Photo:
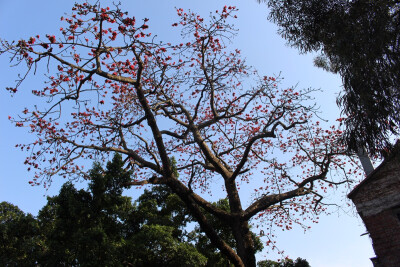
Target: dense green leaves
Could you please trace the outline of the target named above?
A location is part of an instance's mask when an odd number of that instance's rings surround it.
[[[44,266],[57,266],[61,265],[74,266],[122,266],[121,262],[125,235],[132,230],[126,230],[126,223],[128,216],[134,209],[130,198],[122,196],[122,190],[119,184],[125,181],[131,175],[121,168],[123,163],[120,156],[116,155],[112,162],[108,163],[105,172],[99,164],[95,164],[91,172],[91,180],[88,191],[82,189],[78,191],[71,183],[64,184],[58,196],[48,198],[48,204],[40,211],[38,216],[46,246],[40,261]]]
[[[48,197],[48,203],[41,209],[37,218],[23,212],[13,205],[5,202],[0,204],[0,262],[2,266],[32,266],[36,265],[45,266],[230,266],[229,262],[211,243],[198,226],[194,226],[194,220],[187,210],[183,202],[165,186],[155,186],[150,190],[146,190],[134,203],[130,197],[122,196],[124,186],[132,174],[124,170],[121,156],[117,154],[104,170],[101,165],[96,163],[90,173],[90,182],[87,190],[78,190],[69,182],[65,183],[57,196]],[[208,219],[218,232],[234,248],[235,240],[229,226],[204,211]],[[228,211],[229,205],[225,198],[214,204],[220,208]],[[263,247],[260,240],[254,236],[256,251],[260,251]]]
[[[308,264],[307,260],[300,258],[298,258],[294,261],[290,259],[286,259],[280,262],[278,262],[270,260],[266,260],[258,262],[258,267],[310,267],[309,262]]]
[[[183,219],[175,222],[171,212],[166,212],[160,207],[161,203],[168,206],[174,196],[160,195],[156,198],[151,198],[160,191],[151,192],[147,191],[134,204],[129,197],[122,196],[123,186],[130,178],[131,173],[124,170],[121,157],[117,154],[111,162],[107,164],[107,169],[103,170],[99,164],[95,164],[90,174],[89,190],[76,190],[72,184],[66,183],[62,188],[59,195],[49,199],[48,203],[39,214],[38,218],[43,228],[48,230],[45,237],[47,249],[43,258],[43,264],[49,266],[64,265],[95,266],[187,266],[191,265],[200,266],[207,260],[191,244],[183,242],[182,233],[178,228],[185,225]]]
[[[135,255],[133,262],[133,266],[204,266],[206,262],[206,257],[198,252],[192,244],[186,242],[182,242],[174,235],[175,229],[174,227],[156,224],[147,225],[147,224],[142,227],[140,231],[129,240],[129,244],[131,244],[131,250]]]
[[[18,208],[18,207],[7,202],[0,202],[0,266],[34,266],[35,262],[35,258],[31,256],[40,253],[42,244],[38,234],[39,234],[38,224],[34,217],[30,214],[26,214]]]
[[[197,250],[206,256],[208,260],[207,262],[207,266],[230,266],[228,260],[219,253],[219,252],[207,237],[201,230],[198,226],[190,233],[191,239],[196,245]],[[232,232],[229,225],[211,215],[205,212],[206,216],[208,220],[215,228],[218,234],[231,246],[236,249],[236,242]],[[257,237],[252,231],[252,235],[254,242],[254,246],[255,252],[259,252],[263,249],[263,245],[259,237]],[[221,199],[214,204],[219,208],[226,211],[229,211],[229,204],[227,199]]]
[[[344,91],[337,100],[347,117],[345,121],[346,129],[346,134],[345,138],[350,148],[354,149],[366,145],[371,153],[390,147],[390,134],[399,134],[400,118],[400,7],[399,1],[389,0],[293,0],[289,1],[269,0],[268,4],[271,9],[270,17],[279,27],[280,34],[293,46],[299,48],[301,52],[319,51],[323,54],[315,59],[316,65],[340,74],[344,84]]]

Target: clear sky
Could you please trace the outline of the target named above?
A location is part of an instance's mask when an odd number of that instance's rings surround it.
[[[336,105],[336,96],[341,88],[341,82],[338,76],[328,73],[314,67],[312,61],[313,55],[299,55],[298,50],[286,46],[284,41],[276,32],[276,27],[267,21],[268,11],[266,7],[255,0],[229,1],[203,0],[182,0],[178,1],[166,0],[122,0],[122,9],[139,18],[150,18],[151,33],[158,35],[159,40],[170,41],[179,36],[171,32],[170,26],[176,19],[174,7],[189,8],[204,15],[221,8],[225,5],[236,5],[239,9],[238,18],[235,24],[239,30],[238,35],[233,41],[233,45],[241,50],[249,65],[253,65],[262,74],[268,75],[279,74],[284,78],[283,86],[296,85],[301,88],[321,88],[324,92],[314,95],[321,109],[321,116],[333,122],[341,114]],[[43,77],[39,75],[33,76],[20,88],[22,92],[12,97],[5,91],[5,87],[13,86],[19,69],[9,67],[7,56],[0,56],[0,201],[7,201],[19,206],[22,210],[35,215],[46,202],[46,196],[56,194],[64,180],[56,177],[51,188],[47,191],[40,186],[32,187],[27,183],[32,173],[28,173],[23,163],[27,155],[16,148],[14,144],[28,142],[34,138],[25,129],[17,128],[7,120],[9,115],[16,116],[26,107],[32,106],[34,100],[27,92],[43,86]],[[308,260],[313,267],[350,266],[372,266],[369,258],[374,256],[369,236],[359,236],[366,231],[361,220],[356,216],[342,212],[338,213],[334,212],[329,216],[323,216],[318,224],[312,225],[312,229],[305,233],[299,228],[286,232],[278,232],[278,248],[285,250],[285,254],[292,258],[302,257]],[[61,16],[70,11],[73,1],[67,0],[52,1],[48,0],[0,0],[0,38],[8,40],[16,40],[36,35],[57,34],[60,27],[64,26],[60,20]],[[266,258],[275,259],[280,256],[266,250],[257,255],[259,260]],[[346,196],[345,192],[334,196],[338,202]],[[135,199],[139,194],[130,189],[129,194]],[[104,5],[109,1],[101,1]]]

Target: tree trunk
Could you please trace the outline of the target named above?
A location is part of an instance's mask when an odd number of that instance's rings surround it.
[[[242,259],[243,264],[247,267],[256,267],[256,262],[254,244],[253,238],[252,238],[248,223],[247,221],[243,221],[238,218],[233,224],[232,227],[233,234],[235,238],[237,246],[237,252],[238,256]]]
[[[238,256],[240,257],[245,267],[255,267],[256,265],[254,243],[249,229],[248,220],[244,220],[242,217],[243,211],[235,180],[228,179],[224,181],[227,192],[230,206],[231,213],[235,214],[235,218],[233,222],[229,222],[236,242],[236,246]]]
[[[213,245],[219,249],[221,253],[225,255],[229,260],[232,263],[237,267],[246,267],[248,266],[255,267],[255,265],[247,265],[243,262],[243,258],[239,255],[222,239],[221,239],[213,228],[211,224],[209,224],[206,217],[195,203],[190,197],[188,193],[188,189],[181,184],[177,179],[171,178],[173,179],[169,179],[167,183],[173,192],[177,194],[184,203],[199,224],[201,229],[206,235],[210,240]],[[253,254],[254,257],[254,251]]]

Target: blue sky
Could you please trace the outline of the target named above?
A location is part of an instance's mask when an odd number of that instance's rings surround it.
[[[122,9],[139,18],[150,18],[149,23],[152,33],[157,35],[159,40],[168,41],[179,36],[171,32],[170,26],[176,19],[174,7],[189,8],[203,15],[227,5],[236,5],[239,9],[238,18],[235,24],[239,30],[238,35],[233,41],[233,46],[241,49],[249,65],[253,65],[262,74],[268,75],[279,74],[284,77],[283,86],[287,87],[296,85],[301,88],[321,88],[323,92],[315,95],[321,111],[321,116],[333,122],[341,114],[336,105],[336,97],[341,88],[341,82],[339,77],[316,68],[312,64],[313,55],[299,55],[298,51],[285,45],[285,41],[276,33],[276,27],[267,20],[268,11],[265,5],[259,5],[256,0],[236,1],[184,0],[178,1],[157,0],[145,1],[122,1]],[[13,85],[18,73],[18,68],[10,68],[7,56],[0,56],[0,79],[1,83],[0,98],[0,201],[7,201],[19,206],[23,211],[35,214],[46,202],[46,196],[56,194],[64,180],[56,177],[51,188],[47,190],[40,186],[32,187],[28,184],[31,173],[26,172],[26,168],[23,164],[26,154],[15,148],[15,144],[28,142],[34,138],[23,128],[16,128],[7,119],[8,115],[15,116],[27,106],[32,106],[34,99],[27,93],[42,86],[43,77],[39,75],[30,77],[21,88],[22,92],[11,97],[3,88]],[[277,232],[279,248],[292,258],[301,257],[307,259],[313,267],[323,266],[372,266],[369,259],[374,255],[368,236],[361,236],[366,230],[359,218],[342,212],[334,213],[329,216],[323,216],[318,224],[312,225],[312,229],[305,233],[299,228],[286,232]],[[51,1],[47,0],[26,1],[0,0],[0,38],[8,40],[17,40],[35,35],[56,34],[62,25],[59,18],[70,11],[73,2],[68,0]],[[275,259],[279,257],[273,252],[264,251],[258,255],[258,260],[266,258]],[[338,192],[334,199],[340,201],[347,194]],[[135,198],[140,193],[130,190],[129,195]]]

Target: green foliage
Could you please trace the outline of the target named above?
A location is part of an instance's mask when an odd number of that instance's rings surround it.
[[[184,204],[177,195],[172,193],[168,187],[164,186],[154,186],[151,190],[147,190],[140,196],[136,202],[137,207],[135,217],[139,219],[141,224],[170,226],[174,228],[175,236],[179,239],[183,239],[186,234],[185,229],[188,223],[192,222],[192,218],[187,211]]]
[[[308,264],[307,260],[301,258],[297,258],[294,262],[292,259],[286,259],[280,262],[278,262],[270,260],[266,260],[258,262],[257,266],[260,267],[310,267],[309,262]]]
[[[135,256],[133,263],[134,266],[204,266],[206,262],[206,257],[198,252],[192,244],[184,242],[180,242],[175,235],[175,227],[156,224],[151,224],[149,225],[143,225],[140,231],[129,240],[130,247]]]
[[[94,266],[121,266],[121,260],[124,256],[122,252],[124,244],[124,235],[129,234],[133,231],[128,229],[125,222],[134,209],[131,198],[122,196],[122,184],[130,178],[131,173],[123,170],[123,163],[119,155],[115,155],[112,162],[107,163],[107,169],[103,170],[99,164],[95,164],[90,173],[89,191],[83,190],[76,190],[71,183],[64,184],[58,196],[48,198],[48,203],[39,213],[38,219],[43,230],[46,247],[40,262],[48,266],[71,265]]]
[[[196,226],[194,230],[190,233],[191,239],[196,245],[197,250],[204,254],[208,259],[207,266],[231,266],[227,258],[222,255],[215,247],[201,230],[199,226]],[[218,235],[233,248],[236,249],[236,242],[233,235],[229,225],[209,214],[204,211],[206,215],[207,219],[210,223],[215,229]],[[229,203],[227,199],[220,199],[216,203],[212,203],[217,207],[225,211],[229,211]],[[263,245],[259,237],[257,237],[252,231],[252,235],[254,242],[255,252],[259,252],[263,249]]]
[[[175,205],[177,201],[175,195],[170,195],[164,190],[157,188],[153,191],[146,191],[134,204],[129,197],[122,196],[123,185],[131,179],[132,173],[123,170],[123,162],[120,155],[116,154],[112,161],[107,164],[107,169],[103,170],[99,164],[95,164],[90,174],[89,190],[76,190],[71,183],[64,184],[59,195],[48,199],[48,203],[40,212],[38,218],[44,231],[46,249],[41,258],[40,263],[47,266],[73,265],[86,266],[124,266],[128,265],[139,266],[203,266],[207,259],[197,251],[193,245],[182,241],[182,229],[185,225],[184,220],[185,214],[177,214],[184,209]]]
[[[7,202],[0,202],[0,266],[34,266],[36,261],[35,257],[40,251],[42,245],[39,236],[39,231],[38,224],[34,217],[30,214],[26,214],[18,208],[18,207]]]
[[[228,259],[218,251],[197,225],[191,232],[187,231],[193,224],[194,220],[187,210],[181,199],[166,186],[155,186],[150,190],[146,190],[134,203],[130,197],[122,196],[123,187],[130,179],[132,173],[124,170],[121,156],[116,154],[105,170],[96,162],[90,173],[90,182],[87,190],[78,190],[69,182],[65,183],[57,196],[48,197],[48,202],[40,211],[36,220],[31,214],[26,215],[14,205],[4,202],[0,203],[0,262],[2,266],[32,266],[36,265],[45,266],[170,266],[232,266]],[[230,226],[204,211],[208,220],[222,238],[235,249],[235,241]],[[222,199],[212,204],[228,212],[229,206],[227,199]],[[263,247],[261,240],[252,233],[256,251],[261,251]],[[294,266],[299,267],[304,265],[275,265],[279,266]]]
[[[357,0],[353,1],[333,0],[294,0],[290,1],[268,0],[268,5],[271,11],[269,18],[278,25],[280,34],[293,46],[298,48],[301,52],[320,51],[321,55],[315,59],[316,65],[332,72],[339,73],[342,77],[344,85],[344,91],[338,100],[348,118],[345,123],[347,129],[345,138],[349,147],[356,150],[361,146],[366,145],[372,153],[391,146],[389,138],[391,134],[399,134],[400,118],[400,57],[400,5],[398,1],[390,0]]]
[[[32,266],[36,265],[45,266],[206,266],[209,253],[197,249],[189,239],[198,233],[190,235],[186,230],[189,223],[193,222],[182,201],[165,186],[157,186],[145,191],[134,203],[130,197],[122,196],[124,186],[131,178],[132,173],[123,169],[123,162],[120,155],[116,154],[105,170],[96,162],[90,172],[90,179],[88,190],[78,190],[69,182],[65,183],[57,196],[48,197],[48,202],[40,211],[36,220],[31,214],[27,215],[15,206],[5,202],[0,203],[0,266]],[[214,254],[221,256],[212,248]]]
[[[177,161],[176,161],[175,157],[171,157],[173,158],[170,158],[170,162],[172,167],[172,170],[176,178],[180,177],[179,176],[179,173],[178,173],[176,165],[177,165]]]
[[[204,256],[206,260],[206,266],[229,266],[231,265],[225,256],[221,254],[215,246],[211,243],[209,239],[201,230],[197,225],[193,231],[187,233],[186,226],[195,220],[191,217],[184,204],[177,195],[173,194],[167,186],[156,186],[150,191],[146,190],[137,201],[140,213],[139,218],[146,218],[146,224],[172,226],[173,233],[178,240],[186,240],[191,244],[195,244],[196,250]],[[235,240],[229,225],[225,224],[213,216],[204,211],[209,222],[216,230],[219,235],[231,246],[235,249]],[[219,208],[229,211],[229,204],[227,199],[222,199],[213,204]],[[255,243],[255,247],[256,251],[261,251],[263,247],[261,240],[252,232]]]

